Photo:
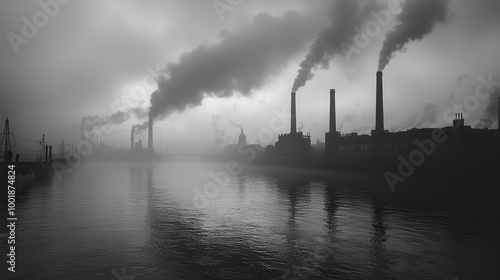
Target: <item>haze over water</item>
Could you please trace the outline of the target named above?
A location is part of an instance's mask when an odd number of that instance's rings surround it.
[[[149,164],[88,162],[64,177],[64,181],[38,182],[24,195],[19,196],[18,209],[16,276],[7,279],[115,279],[113,272],[142,279],[446,279],[471,279],[483,275],[500,276],[496,262],[500,257],[499,227],[489,222],[453,223],[439,207],[409,206],[384,199],[374,191],[379,181],[368,176],[358,176],[354,173],[332,172],[327,177],[317,172],[297,171],[293,177],[278,170],[258,170],[246,168],[242,174],[234,177],[205,208],[196,208],[193,202],[194,189],[201,190],[211,179],[208,172],[220,170],[223,165],[212,163],[176,162]]]

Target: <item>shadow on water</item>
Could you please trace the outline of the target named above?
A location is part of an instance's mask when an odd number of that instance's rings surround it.
[[[153,166],[146,166],[144,171],[147,175],[146,183],[147,193],[147,210],[148,238],[146,252],[148,258],[155,260],[155,269],[144,275],[153,278],[168,275],[174,279],[269,279],[277,277],[277,273],[268,268],[264,263],[269,257],[269,252],[262,251],[254,241],[247,238],[243,232],[239,234],[234,231],[229,224],[220,224],[214,217],[210,217],[207,213],[211,209],[192,209],[187,206],[181,207],[174,201],[169,199],[168,194],[159,194],[159,182],[155,182],[155,172],[162,172]],[[244,184],[245,178],[237,178],[239,195],[243,196],[245,192]],[[134,173],[143,173],[134,171]]]
[[[411,278],[440,279],[481,275],[497,275],[495,260],[500,259],[500,232],[493,222],[483,218],[495,213],[497,185],[482,181],[448,178],[407,180],[392,193],[381,173],[278,169],[255,170],[250,168],[234,178],[206,208],[199,209],[193,206],[193,185],[202,187],[212,166],[205,169],[172,163],[164,164],[137,164],[84,166],[61,183],[35,186],[19,202],[24,223],[20,236],[26,243],[20,243],[20,255],[44,255],[43,259],[25,258],[34,271],[48,275],[47,264],[54,262],[55,279],[70,278],[78,273],[108,277],[112,268],[126,267],[129,274],[139,279],[161,279],[167,275],[174,279],[400,279]],[[200,181],[195,180],[196,174],[201,174]]]

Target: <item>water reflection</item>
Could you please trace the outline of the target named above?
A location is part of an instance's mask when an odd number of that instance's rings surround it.
[[[235,177],[228,185],[223,187],[207,208],[199,209],[193,206],[193,187],[202,187],[211,180],[207,173],[217,167],[209,164],[187,164],[171,162],[163,164],[84,165],[66,178],[63,185],[52,182],[36,186],[20,201],[20,219],[24,224],[19,230],[19,255],[25,256],[23,265],[31,279],[111,279],[110,270],[126,267],[127,273],[141,279],[164,279],[167,275],[174,279],[288,279],[394,279],[417,278],[442,279],[462,275],[482,274],[493,275],[494,261],[500,258],[499,232],[486,223],[463,225],[450,222],[441,210],[421,209],[412,204],[392,200],[380,190],[379,179],[350,174],[335,174],[328,178],[297,171],[292,178],[289,173],[271,172],[248,172]]]
[[[370,251],[370,254],[375,271],[373,279],[387,279],[387,272],[389,259],[387,258],[386,251],[385,241],[387,240],[386,231],[386,226],[384,221],[384,217],[383,208],[375,203],[373,208],[371,237],[372,247]]]

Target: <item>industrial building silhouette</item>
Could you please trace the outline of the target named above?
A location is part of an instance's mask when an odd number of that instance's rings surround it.
[[[382,72],[378,71],[376,77],[376,108],[375,129],[371,131],[371,136],[354,133],[343,135],[336,131],[335,90],[330,90],[330,131],[325,134],[326,144],[325,156],[330,163],[348,165],[356,165],[363,164],[386,167],[400,164],[406,161],[415,167],[425,164],[426,168],[441,169],[452,169],[458,171],[498,170],[500,166],[500,129],[474,129],[465,123],[462,113],[456,114],[452,125],[444,128],[414,128],[407,131],[395,132],[390,132],[384,129],[383,90]]]

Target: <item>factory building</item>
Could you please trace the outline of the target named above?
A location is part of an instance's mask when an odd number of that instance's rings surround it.
[[[151,113],[149,113],[148,128],[148,143],[147,148],[143,147],[142,140],[134,141],[134,139],[136,132],[134,125],[131,129],[131,137],[130,150],[141,150],[146,149],[150,151],[154,151],[153,146],[153,118]]]
[[[238,143],[234,144],[226,145],[223,151],[223,158],[230,160],[239,160],[243,162],[251,162],[255,160],[260,160],[264,157],[265,149],[261,145],[257,144],[248,144],[246,140],[246,136],[243,131],[242,128],[238,138]]]
[[[291,130],[289,134],[280,134],[273,150],[274,157],[285,160],[298,161],[302,161],[308,159],[311,153],[311,144],[310,135],[305,135],[301,132],[297,132],[296,123],[296,93],[292,91],[291,96]]]
[[[383,96],[382,72],[378,71],[376,77],[376,105],[375,128],[370,135],[360,135],[356,133],[342,134],[336,131],[335,102],[335,91],[330,89],[330,128],[325,137],[326,141],[325,154],[327,160],[331,163],[339,165],[369,165],[378,167],[404,165],[410,169],[425,164],[426,168],[464,170],[493,169],[500,166],[500,128],[495,130],[489,129],[475,129],[467,125],[461,113],[455,114],[455,119],[450,126],[442,128],[426,128],[397,132],[389,132],[384,129]],[[498,106],[500,111],[500,98]]]

